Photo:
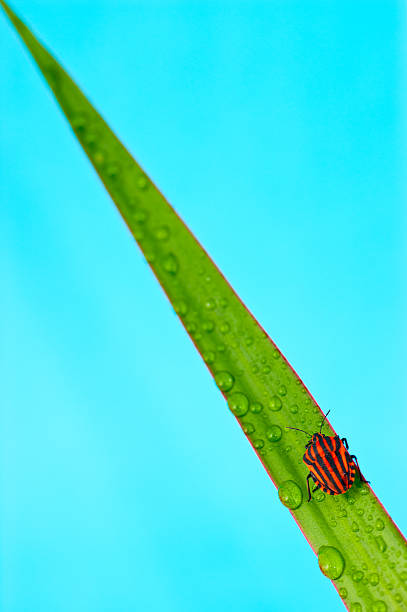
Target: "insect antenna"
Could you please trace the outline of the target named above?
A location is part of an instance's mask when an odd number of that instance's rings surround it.
[[[301,429],[290,427],[286,426],[286,429],[290,429],[299,431],[304,433],[310,436],[311,438],[312,436],[312,434]]]
[[[321,433],[322,427],[327,417],[330,412],[330,410],[327,410],[329,411],[325,414],[323,419],[321,423],[320,429],[320,433]]]

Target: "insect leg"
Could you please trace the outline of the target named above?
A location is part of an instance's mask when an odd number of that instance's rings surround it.
[[[311,499],[311,497],[310,484],[309,479],[312,478],[312,474],[310,472],[307,477],[307,481],[308,497],[308,503]]]
[[[367,481],[363,476],[360,469],[357,459],[355,455],[350,455],[351,459],[355,462],[359,473],[360,481],[366,483],[370,483],[370,481]]]
[[[348,450],[349,446],[348,445],[347,439],[346,438],[342,438],[341,440],[347,450]]]
[[[318,482],[312,491],[312,493],[313,493],[319,489],[320,488],[320,484]]]

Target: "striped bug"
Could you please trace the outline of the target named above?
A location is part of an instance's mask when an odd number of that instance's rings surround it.
[[[307,477],[308,503],[311,499],[310,480],[311,478],[316,486],[311,492],[313,493],[319,488],[329,495],[339,495],[349,490],[353,483],[357,469],[361,482],[369,483],[362,475],[355,455],[350,455],[348,451],[348,444],[346,438],[340,439],[338,435],[332,436],[328,436],[321,433],[323,424],[330,411],[328,411],[322,420],[319,432],[312,434],[303,430],[291,427],[285,428],[300,431],[311,437],[310,440],[305,446],[306,450],[303,457],[303,461],[310,471]]]

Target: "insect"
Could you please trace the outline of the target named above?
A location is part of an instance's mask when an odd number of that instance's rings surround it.
[[[313,434],[297,428],[287,427],[285,428],[300,431],[310,436],[310,441],[305,445],[306,450],[303,457],[303,461],[310,471],[307,477],[308,503],[311,499],[310,478],[315,485],[312,493],[319,489],[330,495],[339,495],[349,490],[353,483],[357,469],[361,482],[369,483],[361,474],[357,459],[355,455],[350,455],[348,451],[348,444],[346,438],[340,439],[338,435],[332,436],[328,436],[321,433],[324,422],[330,410],[324,416],[320,427],[320,431]]]

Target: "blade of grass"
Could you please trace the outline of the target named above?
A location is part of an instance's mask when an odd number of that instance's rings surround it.
[[[304,450],[303,433],[284,430],[286,425],[317,432],[323,416],[316,402],[284,357],[243,304],[212,261],[182,221],[68,75],[10,8],[1,0],[2,6],[46,79],[82,146],[111,196],[171,303],[256,453],[279,491],[279,498],[291,513],[319,559],[321,570],[333,583],[347,607],[354,612],[362,610],[405,610],[407,606],[407,549],[405,540],[370,488],[357,480],[350,491],[340,496],[327,497],[319,491],[315,493],[311,502],[307,504],[305,480],[307,471],[301,460]],[[325,433],[335,433],[327,421]],[[302,568],[287,568],[293,575]]]

